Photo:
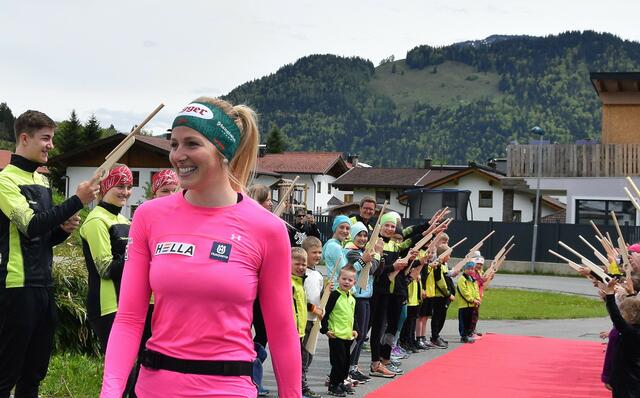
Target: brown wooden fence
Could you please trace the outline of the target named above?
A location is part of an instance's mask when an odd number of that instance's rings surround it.
[[[538,170],[538,150],[542,147],[541,177],[603,177],[640,176],[640,144],[598,144],[584,145],[568,144],[554,144],[552,145],[508,145],[507,150],[507,175],[511,177],[536,177]]]

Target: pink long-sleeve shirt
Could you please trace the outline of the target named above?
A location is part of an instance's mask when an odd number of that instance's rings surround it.
[[[265,321],[272,360],[280,398],[300,398],[301,362],[299,340],[292,311],[290,245],[284,223],[246,196],[232,206],[217,208],[198,207],[187,202],[181,193],[143,203],[137,210],[131,227],[118,310],[108,343],[101,398],[120,397],[136,357],[151,292],[156,300],[152,321],[152,336],[146,345],[148,349],[182,359],[252,361],[255,357],[251,328],[254,300],[259,297]],[[256,397],[256,388],[248,376],[213,376],[186,374],[142,367],[136,388],[139,397]]]

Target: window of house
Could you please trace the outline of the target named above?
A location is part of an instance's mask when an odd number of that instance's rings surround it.
[[[522,211],[520,210],[514,210],[513,213],[513,222],[521,222],[522,220]]]
[[[610,214],[611,210],[615,212],[619,225],[635,225],[636,215],[636,211],[633,205],[630,201],[600,200],[576,200],[576,224],[587,224],[591,221],[599,225],[612,225],[613,223]]]
[[[345,204],[348,203],[352,203],[353,201],[353,194],[344,194],[344,200],[343,200]]]
[[[331,194],[332,190],[332,185],[331,183],[327,183],[327,193],[330,194]]]
[[[321,193],[321,182],[317,182],[317,192],[318,194]]]
[[[132,171],[133,183],[132,187],[139,187],[139,171]]]
[[[482,208],[492,208],[493,206],[493,191],[479,191],[479,207]]]
[[[384,201],[390,202],[390,191],[376,191],[376,203],[380,203],[379,204],[386,202]]]

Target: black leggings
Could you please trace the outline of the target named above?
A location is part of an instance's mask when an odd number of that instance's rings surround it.
[[[386,319],[387,323],[385,332],[381,346],[380,355],[382,359],[389,360],[391,353],[393,341],[398,330],[398,325],[403,306],[406,301],[405,297],[393,294],[389,296]]]
[[[356,298],[355,313],[355,317],[358,327],[357,331],[358,335],[350,355],[350,364],[353,366],[357,365],[360,357],[362,346],[365,340],[368,331],[371,314],[371,304],[369,298]]]
[[[123,397],[136,398],[135,387],[140,369],[141,360],[141,356],[147,341],[151,336],[151,320],[153,312],[153,305],[150,305],[148,311],[138,353],[138,360],[132,370],[128,378],[126,387],[123,393]],[[106,353],[109,336],[115,319],[116,313],[112,313],[90,321],[91,328],[97,336],[100,343],[102,354]]]
[[[370,348],[371,346],[371,361],[373,362],[380,361],[381,357],[381,338],[384,330],[387,314],[387,309],[390,296],[374,292],[371,302],[371,314],[370,318],[371,325]]]

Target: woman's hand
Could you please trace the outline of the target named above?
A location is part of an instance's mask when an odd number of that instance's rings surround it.
[[[608,295],[615,294],[615,287],[617,284],[616,280],[612,278],[607,285],[601,282],[598,282],[598,287],[603,294]]]

